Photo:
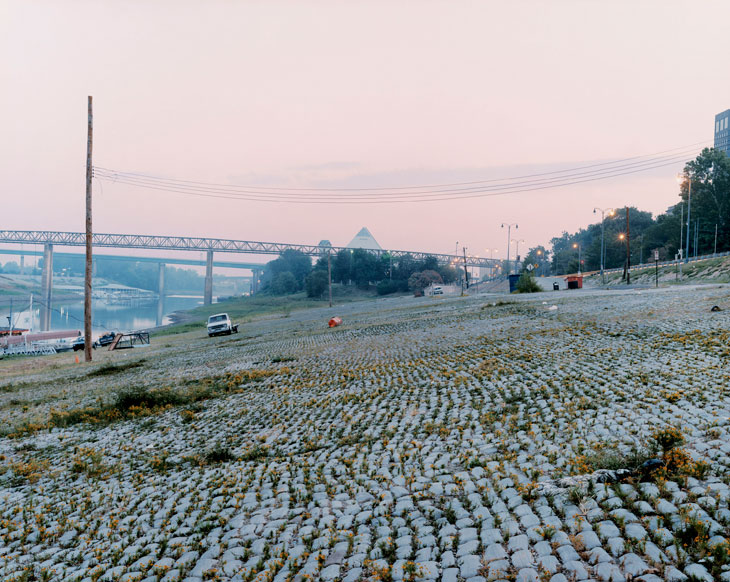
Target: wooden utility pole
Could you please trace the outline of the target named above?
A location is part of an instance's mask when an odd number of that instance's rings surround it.
[[[627,267],[626,272],[626,277],[627,285],[630,285],[630,269],[631,265],[630,260],[630,229],[629,212],[629,208],[627,205],[626,210],[626,263]]]
[[[328,268],[328,281],[329,303],[329,307],[332,308],[332,288],[331,265],[331,253],[328,248],[327,264]]]
[[[88,96],[88,121],[87,144],[86,183],[86,253],[84,307],[84,345],[85,361],[89,363],[92,359],[92,309],[91,304],[92,284],[92,167],[93,126],[92,96]]]
[[[469,287],[469,282],[467,266],[466,255],[466,249],[467,248],[463,247],[464,265],[465,281],[466,289],[470,288]]]

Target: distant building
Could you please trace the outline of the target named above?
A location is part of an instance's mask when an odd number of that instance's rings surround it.
[[[367,228],[363,227],[346,247],[352,249],[359,248],[369,250],[382,250],[382,247],[377,242]]]
[[[324,239],[319,242],[318,246],[320,250],[320,256],[325,256],[329,253],[332,246],[331,242],[328,240]]]
[[[730,109],[716,115],[715,118],[714,146],[715,149],[724,151],[726,154],[730,155],[730,142],[729,138],[730,132],[729,128],[730,120]]]

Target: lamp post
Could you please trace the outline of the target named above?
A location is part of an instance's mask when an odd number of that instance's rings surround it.
[[[520,242],[524,243],[526,241],[523,239],[512,239],[511,243],[512,242],[516,243],[516,262],[519,262],[520,258],[519,253],[519,246]]]
[[[686,181],[688,185],[687,227],[686,240],[686,245],[685,245],[687,252],[684,258],[684,262],[688,262],[689,258],[689,251],[690,231],[691,221],[690,223],[691,207],[691,186],[692,182],[690,177],[686,174],[677,174],[677,182],[681,185]]]
[[[582,245],[579,244],[581,243],[573,243],[573,245],[572,245],[574,249],[577,248],[578,250],[578,262],[579,260],[578,267],[578,275],[581,275],[581,270],[582,272],[581,265],[581,257]]]
[[[628,235],[624,233],[620,233],[618,239],[626,243],[626,249],[625,270],[624,275],[628,286],[630,283],[630,241]]]
[[[484,251],[489,253],[489,256],[490,260],[493,260],[493,254],[494,252],[498,252],[498,249],[497,249],[488,248]],[[490,278],[494,278],[496,274],[496,268],[494,264],[495,263],[492,263],[490,268],[491,274]]]
[[[602,282],[605,284],[604,266],[605,260],[604,231],[605,233],[605,214],[608,213],[610,218],[615,214],[614,209],[610,208],[605,209],[594,207],[593,212],[595,215],[597,210],[600,210],[602,216],[601,225],[601,249],[600,266]]]
[[[508,242],[507,251],[507,262],[508,274],[510,274],[512,269],[511,270],[510,255],[511,227],[514,226],[517,230],[518,224],[516,223],[502,223],[501,228],[507,226],[508,230],[508,234],[507,238]]]

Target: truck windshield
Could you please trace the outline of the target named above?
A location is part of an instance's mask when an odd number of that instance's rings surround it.
[[[226,320],[226,315],[215,315],[217,316],[212,316],[209,318],[209,322],[212,323]]]

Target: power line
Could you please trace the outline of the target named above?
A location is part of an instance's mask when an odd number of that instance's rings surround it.
[[[710,143],[712,140],[704,140],[695,143],[658,152],[569,168],[547,172],[529,174],[505,178],[461,182],[420,185],[381,187],[370,187],[350,188],[346,187],[334,188],[316,188],[278,187],[235,185],[155,177],[147,174],[132,172],[123,172],[99,166],[94,167],[107,174],[150,180],[170,181],[180,184],[186,184],[227,189],[242,189],[246,191],[279,193],[292,192],[368,192],[409,190],[439,188],[447,188],[519,180],[529,178],[569,173],[574,171],[613,165],[623,165],[633,160],[638,160],[646,158],[671,157],[696,150],[699,145]]]
[[[81,323],[84,323],[84,319],[76,317],[69,312],[64,313],[61,311],[51,306],[49,306],[44,302],[40,300],[35,300],[34,302],[47,308],[51,311],[53,311],[57,313],[63,317],[67,317],[75,320]],[[105,324],[101,324],[96,321],[92,325],[97,328],[101,328],[107,331],[118,331],[118,328],[111,329]]]
[[[222,187],[218,186],[190,185],[184,182],[166,178],[144,178],[121,172],[110,172],[100,169],[99,173],[106,179],[131,185],[163,188],[181,192],[213,193],[234,196],[244,195],[253,196],[260,200],[283,200],[290,201],[329,200],[336,198],[351,200],[391,198],[407,199],[411,198],[424,199],[432,197],[457,195],[463,193],[495,192],[504,191],[522,191],[527,188],[552,184],[559,185],[570,182],[574,178],[580,179],[595,176],[611,177],[624,170],[633,169],[651,169],[663,162],[672,163],[685,160],[687,153],[672,156],[665,156],[639,162],[633,162],[612,168],[568,173],[561,176],[523,181],[514,183],[506,183],[450,189],[432,190],[405,193],[401,192],[353,193],[342,194],[326,191],[309,194],[286,192],[275,193],[235,186]]]
[[[300,197],[290,194],[275,195],[260,193],[246,193],[231,191],[223,191],[210,188],[188,188],[170,183],[136,180],[117,176],[104,177],[107,181],[156,190],[202,197],[251,201],[276,202],[308,204],[375,204],[456,200],[522,193],[603,180],[643,172],[676,164],[687,159],[683,156],[666,160],[657,160],[649,165],[629,168],[618,168],[610,172],[603,172],[599,175],[587,173],[570,179],[554,180],[547,180],[527,186],[505,185],[499,187],[472,189],[465,191],[424,192],[419,194],[359,197],[348,196],[332,197],[314,196]]]

